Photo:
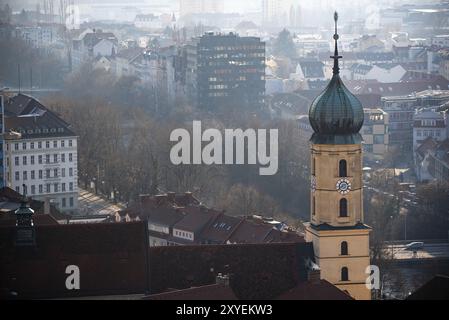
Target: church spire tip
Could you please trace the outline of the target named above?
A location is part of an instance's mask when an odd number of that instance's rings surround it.
[[[335,32],[333,37],[335,41],[335,45],[334,56],[331,56],[332,60],[333,58],[334,60],[333,74],[335,75],[339,74],[339,64],[338,60],[342,58],[342,56],[339,56],[338,51],[338,41],[339,37],[337,27],[338,19],[338,15],[337,11],[335,11],[334,16],[335,28]]]

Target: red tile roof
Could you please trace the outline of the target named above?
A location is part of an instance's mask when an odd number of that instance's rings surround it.
[[[245,220],[244,220],[237,229],[231,236],[228,240],[231,243],[263,243],[268,236],[271,232],[274,226],[263,224],[258,224]]]
[[[147,275],[146,259],[147,255],[146,234],[146,227],[144,223],[137,223],[116,224],[118,223],[42,226],[36,226],[36,247],[15,247],[14,242],[15,228],[7,227],[0,227],[0,291],[4,294],[12,291],[17,292],[19,298],[41,298],[119,294],[143,293],[146,289]],[[67,276],[65,270],[68,265],[77,265],[80,270],[81,290],[67,290],[65,283]]]
[[[180,246],[150,247],[151,293],[158,293],[163,292],[171,288],[181,289],[201,286],[215,283],[215,275],[219,273],[231,275],[230,285],[239,299],[272,299],[294,286],[301,281],[306,281],[307,275],[305,264],[305,259],[313,258],[313,248],[311,243],[278,243],[274,244],[247,244],[225,245]]]
[[[310,281],[302,282],[298,283],[295,287],[283,293],[277,297],[277,300],[354,300],[351,296],[325,280],[320,280],[318,281]]]
[[[195,287],[181,290],[175,290],[158,294],[150,295],[141,299],[145,300],[238,300],[234,293],[232,289],[228,286],[221,284],[213,284],[199,287]]]

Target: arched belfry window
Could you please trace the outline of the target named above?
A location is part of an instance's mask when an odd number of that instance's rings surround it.
[[[341,281],[348,281],[349,279],[348,269],[347,267],[343,267],[341,270]]]
[[[312,205],[312,215],[313,215],[317,214],[315,213],[316,207],[315,196],[313,196]]]
[[[348,255],[348,243],[346,241],[342,241],[344,242],[341,242],[341,255]]]
[[[342,217],[348,217],[348,204],[347,199],[343,198],[340,201],[339,212],[339,216]]]
[[[340,160],[339,163],[339,177],[345,177],[349,176],[347,174],[347,161],[345,160]]]

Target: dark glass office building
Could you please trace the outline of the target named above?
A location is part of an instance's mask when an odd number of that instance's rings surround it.
[[[212,109],[222,106],[231,106],[245,108],[260,108],[264,105],[265,87],[265,43],[256,37],[241,37],[232,33],[224,35],[220,34],[207,33],[201,37],[194,39],[192,43],[186,47],[187,54],[186,83],[189,96],[194,104],[204,109]]]

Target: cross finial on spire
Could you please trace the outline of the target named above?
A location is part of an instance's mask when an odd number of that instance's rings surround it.
[[[338,14],[335,10],[334,16],[335,28],[335,33],[333,37],[335,41],[335,45],[334,56],[329,57],[333,59],[334,59],[334,63],[333,72],[334,75],[339,74],[339,66],[338,59],[340,59],[343,57],[338,55],[338,44],[337,44],[339,37],[337,27],[338,18]]]

